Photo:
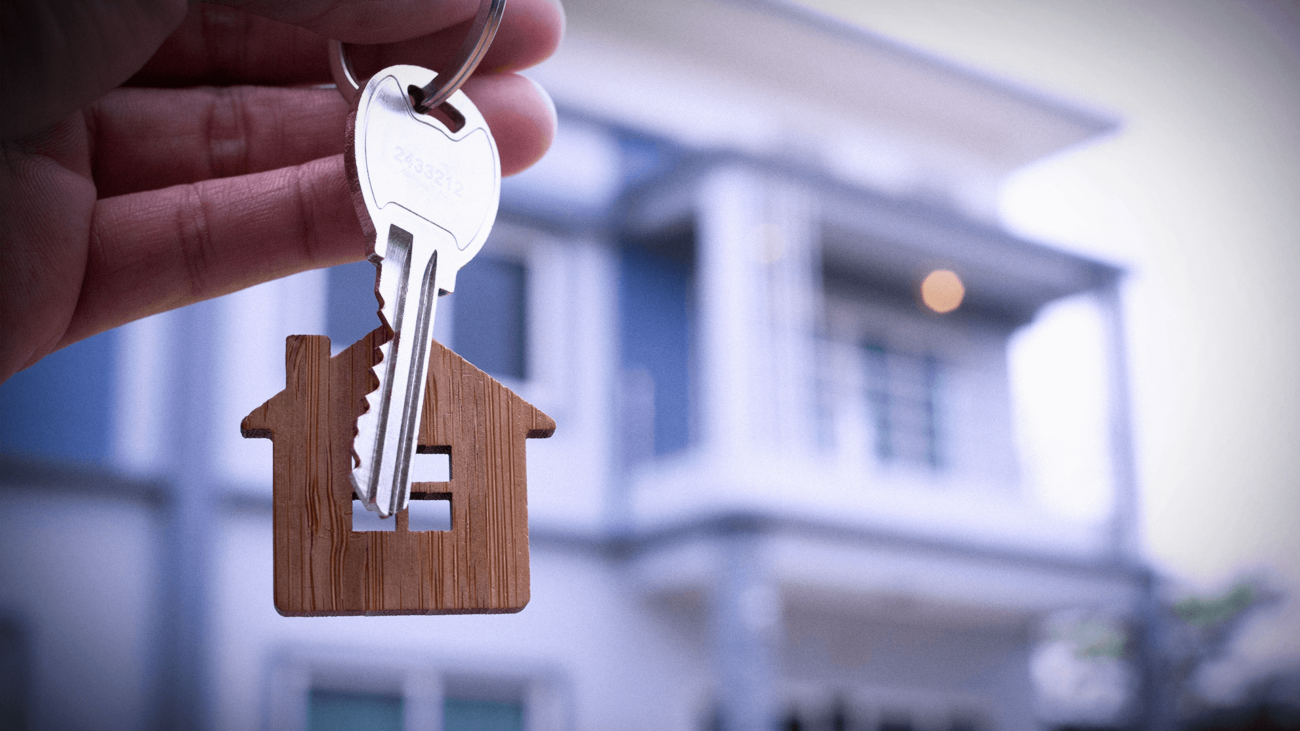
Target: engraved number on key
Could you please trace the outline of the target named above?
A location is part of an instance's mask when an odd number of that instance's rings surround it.
[[[349,131],[349,176],[355,192],[365,205],[357,208],[363,227],[373,240],[370,258],[379,268],[377,287],[381,316],[394,333],[390,341],[379,347],[383,358],[374,370],[380,387],[366,397],[370,408],[358,418],[354,450],[359,462],[351,472],[354,489],[367,508],[386,517],[404,508],[409,498],[409,471],[423,402],[437,294],[454,291],[456,272],[480,250],[492,227],[499,202],[500,166],[496,145],[481,114],[461,90],[449,97],[450,119],[464,122],[453,130],[436,117],[415,113],[407,89],[428,84],[434,72],[415,66],[392,66],[375,75],[360,94]]]

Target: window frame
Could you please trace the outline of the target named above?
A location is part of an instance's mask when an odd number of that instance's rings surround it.
[[[869,422],[872,426],[873,453],[880,464],[941,471],[950,466],[945,445],[944,413],[949,409],[944,391],[946,363],[931,351],[920,353],[906,352],[878,339],[870,338],[859,345],[865,380],[862,397],[866,400]],[[909,421],[898,416],[907,411],[919,413],[921,424],[901,430],[900,423],[906,425]],[[907,380],[919,380],[920,396],[902,393]],[[924,445],[920,450],[900,450],[900,441],[908,441],[908,437]],[[914,379],[905,378],[909,370]]]
[[[564,728],[568,704],[566,685],[554,668],[535,663],[522,662],[517,658],[482,659],[404,652],[393,648],[341,649],[296,647],[274,654],[265,668],[263,728],[269,731],[306,731],[311,691],[317,689],[353,693],[370,693],[401,697],[403,704],[403,731],[443,731],[443,702],[448,695],[476,700],[518,701],[523,707],[524,731],[557,731]]]
[[[957,415],[967,397],[961,374],[967,359],[982,346],[983,337],[966,331],[974,322],[961,315],[935,315],[914,304],[864,286],[851,288],[841,285],[824,292],[824,329],[819,335],[818,408],[825,408],[834,394],[854,404],[820,416],[830,434],[822,439],[832,449],[855,455],[866,469],[901,476],[911,475],[926,481],[946,481],[966,474],[959,441],[967,437]],[[890,369],[893,360],[914,360],[923,372],[933,440],[922,459],[881,456],[879,449],[869,349],[873,347]],[[847,433],[842,423],[846,417],[862,423]],[[846,437],[865,440],[855,447],[839,441]]]
[[[489,374],[527,400],[549,413],[566,403],[566,385],[570,380],[575,301],[571,290],[577,283],[572,248],[565,240],[550,235],[524,222],[498,219],[483,255],[521,265],[524,269],[524,379]],[[440,300],[434,332],[435,338],[455,351],[457,346],[454,340],[455,294]]]

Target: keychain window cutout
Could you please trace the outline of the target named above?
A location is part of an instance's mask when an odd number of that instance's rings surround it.
[[[451,481],[450,458],[450,449],[445,447],[441,448],[434,448],[418,446],[410,467],[410,481],[414,483],[437,482],[447,482]]]
[[[397,521],[393,518],[383,519],[375,512],[366,509],[360,501],[354,499],[353,502],[351,531],[356,532],[366,532],[395,531]]]
[[[407,530],[411,532],[443,532],[452,530],[452,494],[445,491],[451,479],[450,456],[450,446],[418,446],[410,467],[412,491],[406,512]],[[358,500],[353,499],[352,532],[397,531],[398,521],[396,517],[381,519],[377,513],[367,510]],[[425,489],[435,488],[441,491],[422,492],[419,488],[422,482]]]
[[[405,513],[408,532],[446,532],[452,530],[452,495],[448,492],[436,492],[424,493],[413,491]],[[382,520],[377,513],[366,509],[359,500],[353,499],[352,531],[357,533],[370,532],[393,532],[397,530],[399,522],[397,515]]]
[[[452,493],[418,493],[413,491],[408,506],[408,530],[412,532],[439,532],[452,530]]]

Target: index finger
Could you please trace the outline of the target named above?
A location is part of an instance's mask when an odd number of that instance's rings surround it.
[[[416,63],[442,72],[469,31],[477,0],[449,9],[447,18],[425,7],[413,17],[403,3],[371,3],[377,17],[360,29],[319,21],[305,27],[216,5],[196,5],[129,84],[138,86],[255,85],[307,85],[333,82],[326,51],[327,39],[331,37],[351,43],[380,37],[382,44],[357,46],[351,49],[354,65],[362,73],[396,63]],[[563,34],[564,14],[556,0],[509,0],[500,28],[480,68],[491,72],[524,69],[552,55]],[[339,7],[351,7],[362,3],[344,3]]]

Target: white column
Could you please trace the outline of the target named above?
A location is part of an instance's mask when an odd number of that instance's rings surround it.
[[[1113,502],[1111,517],[1111,548],[1114,560],[1120,564],[1141,565],[1140,522],[1137,489],[1136,459],[1134,451],[1126,335],[1119,289],[1120,281],[1117,275],[1095,292],[1105,326],[1109,406],[1107,417],[1112,470]]]
[[[729,461],[742,458],[748,446],[746,436],[758,416],[751,395],[752,371],[760,354],[756,340],[759,317],[751,253],[753,234],[761,204],[760,189],[751,172],[729,167],[712,172],[701,184],[697,224],[697,255],[696,288],[698,299],[699,397],[701,438],[706,449]]]
[[[771,180],[741,166],[722,167],[707,175],[699,189],[697,227],[697,286],[699,313],[699,396],[701,439],[706,448],[725,460],[745,459],[760,451],[808,449],[815,441],[815,326],[820,299],[820,266],[813,196],[795,185]]]
[[[820,254],[812,200],[808,192],[790,184],[774,181],[765,186],[763,237],[757,244],[766,307],[766,382],[759,385],[758,399],[766,395],[767,417],[772,427],[763,433],[769,446],[804,451],[811,449],[815,442],[816,375],[815,332],[817,315],[820,309]]]

